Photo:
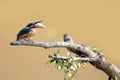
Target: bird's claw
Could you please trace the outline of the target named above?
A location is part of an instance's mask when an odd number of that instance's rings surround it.
[[[35,42],[30,39],[23,39],[26,41],[31,42]]]

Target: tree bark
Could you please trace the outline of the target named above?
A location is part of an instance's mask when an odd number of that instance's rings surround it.
[[[107,74],[110,78],[109,79],[115,76],[119,77],[118,78],[118,80],[120,80],[120,69],[115,66],[114,64],[110,63],[108,59],[106,59],[104,55],[100,53],[97,53],[91,50],[85,46],[83,45],[74,43],[70,35],[69,34],[65,34],[64,37],[64,42],[41,42],[25,41],[14,41],[9,43],[14,46],[16,45],[17,46],[23,45],[26,46],[31,46],[42,47],[46,49],[49,48],[53,48],[62,47],[66,48],[70,51],[80,56],[83,55],[87,56],[90,60],[91,59],[93,60],[89,62],[96,68],[101,70]]]

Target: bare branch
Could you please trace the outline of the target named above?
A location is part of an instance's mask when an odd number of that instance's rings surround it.
[[[10,43],[11,45],[15,45],[19,46],[23,45],[28,46],[33,46],[38,47],[49,48],[60,47],[64,47],[69,46],[69,43],[63,42],[47,42],[49,43],[45,42],[36,42],[30,41],[26,41],[22,40],[24,41],[15,41]]]
[[[64,56],[53,56],[49,55],[49,58],[57,59],[64,60],[74,59],[75,57],[66,56],[68,57]],[[91,59],[87,57],[80,57],[76,59],[77,61],[84,62],[91,62],[92,61],[92,57]]]
[[[47,48],[45,49],[50,48],[63,47],[68,49],[70,51],[80,56],[82,54],[86,55],[89,59],[93,59],[92,60],[90,63],[95,67],[103,71],[110,77],[117,76],[119,79],[120,80],[120,69],[119,69],[114,65],[109,62],[110,61],[106,59],[102,54],[98,53],[96,53],[92,51],[83,45],[77,44],[74,43],[70,35],[69,34],[65,34],[64,37],[64,42],[40,42],[24,41],[16,41],[9,43],[14,46],[16,45],[17,46],[23,45],[26,46],[33,46]]]
[[[15,42],[11,42],[10,44],[15,46],[19,46],[24,45],[25,46],[29,46],[42,47],[47,49],[48,48],[53,48],[60,47],[64,47],[77,54],[79,54],[77,55],[81,54],[81,52],[90,57],[96,59],[97,58],[97,54],[96,54],[92,51],[90,50],[86,47],[85,47],[82,45],[72,43],[62,42],[39,42],[25,41],[13,41]],[[76,52],[77,52],[78,53],[76,53]]]

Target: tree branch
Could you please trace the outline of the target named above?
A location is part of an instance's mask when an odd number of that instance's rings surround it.
[[[64,37],[64,42],[40,42],[24,41],[14,41],[10,43],[11,45],[16,46],[14,45],[18,46],[22,45],[27,46],[31,46],[42,47],[46,49],[49,48],[63,47],[68,49],[70,51],[80,56],[81,56],[81,54],[85,55],[86,56],[90,59],[92,59],[92,61],[90,63],[95,67],[103,71],[110,77],[112,77],[117,76],[119,79],[120,80],[120,69],[119,69],[114,65],[109,62],[109,60],[108,60],[100,53],[98,53],[94,52],[83,45],[79,44],[75,44],[72,39],[70,35],[69,34],[65,34]]]
[[[64,56],[53,56],[49,55],[49,58],[57,59],[64,60],[74,59],[74,57],[66,56],[68,57]],[[80,57],[75,60],[77,60],[81,62],[92,62],[92,58],[84,57]]]

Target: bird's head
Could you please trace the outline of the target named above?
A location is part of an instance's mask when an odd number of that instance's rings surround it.
[[[28,24],[26,27],[35,28],[46,28],[46,26],[40,23],[44,21],[36,21],[38,22],[33,22]]]

